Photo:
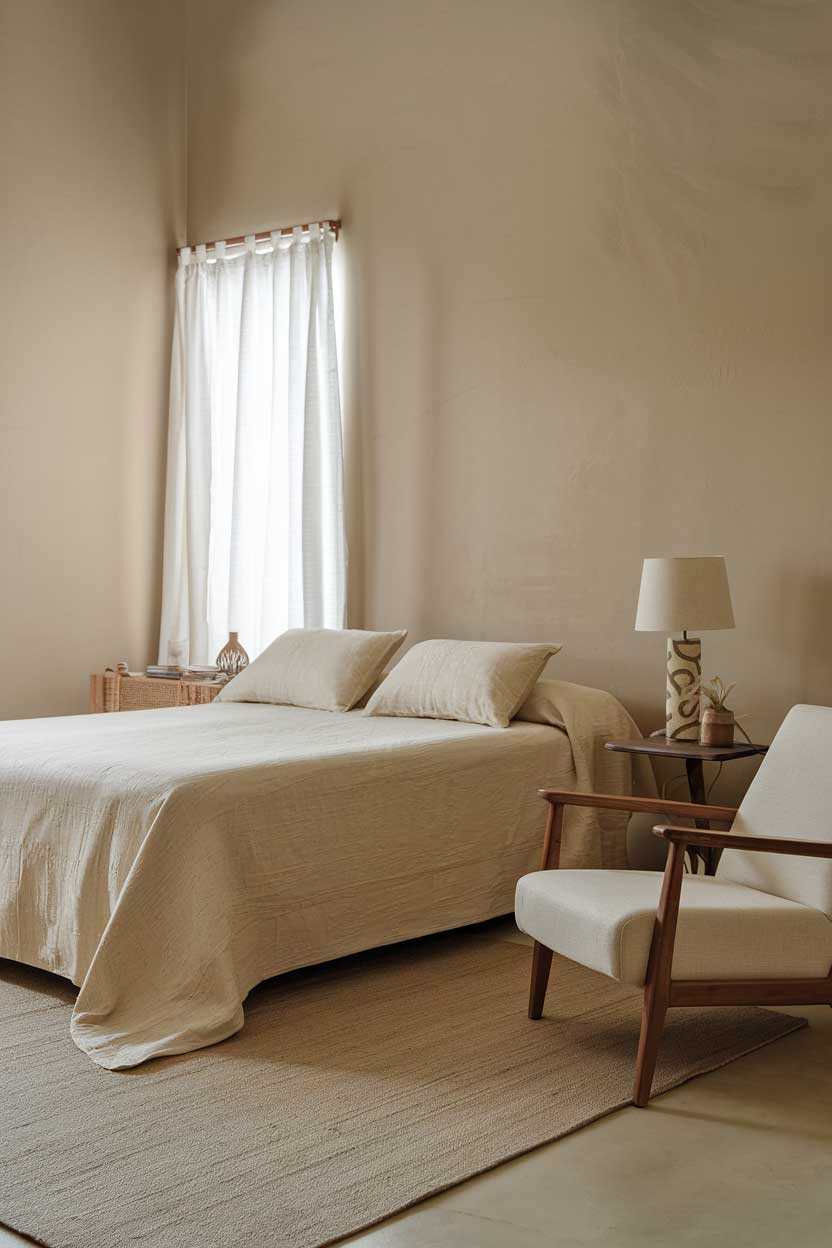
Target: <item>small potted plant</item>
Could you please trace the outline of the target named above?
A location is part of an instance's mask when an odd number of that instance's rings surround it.
[[[726,686],[719,676],[715,676],[710,682],[703,686],[702,695],[706,703],[701,715],[700,728],[700,744],[708,746],[729,746],[734,743],[735,713],[725,705],[727,698],[735,687],[734,683]]]

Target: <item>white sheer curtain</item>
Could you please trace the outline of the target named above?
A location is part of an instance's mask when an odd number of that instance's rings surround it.
[[[234,629],[252,658],[286,627],[344,626],[346,553],[343,512],[342,443],[332,279],[333,232],[325,225],[284,236],[276,231],[265,244],[248,237],[243,244],[183,250],[179,259],[172,361],[160,663],[210,663]]]

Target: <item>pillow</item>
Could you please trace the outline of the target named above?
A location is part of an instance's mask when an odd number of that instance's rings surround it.
[[[385,670],[381,674],[370,686],[366,692],[362,696],[353,706],[352,710],[362,710],[366,708],[367,704],[378,688],[383,681],[389,675],[389,671]]]
[[[259,656],[219,693],[217,701],[261,702],[335,711],[347,711],[366,693],[381,674],[386,664],[405,639],[407,631],[377,632],[358,630],[292,629],[282,634]]]
[[[514,718],[523,721],[551,726],[567,731],[558,704],[557,692],[563,686],[563,682],[541,679],[536,682],[528,695],[516,712]]]
[[[549,658],[561,650],[558,644],[533,644],[447,640],[432,640],[417,644],[407,653],[370,698],[365,713],[376,716],[402,716],[456,720],[496,727],[506,727],[533,687]]]

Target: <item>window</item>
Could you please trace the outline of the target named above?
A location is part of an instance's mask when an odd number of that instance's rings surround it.
[[[277,230],[266,240],[183,249],[178,260],[172,364],[160,663],[211,663],[233,629],[252,658],[287,627],[344,627],[347,547],[344,534],[342,436],[332,283],[333,229],[329,223],[284,235]]]

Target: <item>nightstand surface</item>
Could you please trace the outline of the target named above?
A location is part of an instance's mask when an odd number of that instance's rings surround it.
[[[607,741],[604,748],[613,751],[648,754],[654,756],[697,760],[703,762],[723,762],[765,753],[769,746],[745,743],[722,747],[703,746],[697,742],[669,740],[662,736],[637,739]]]

